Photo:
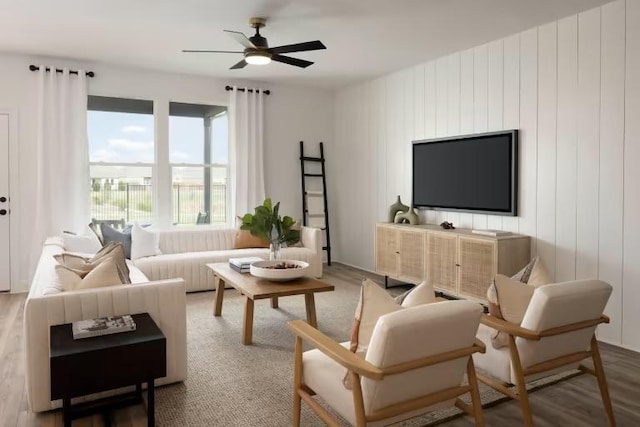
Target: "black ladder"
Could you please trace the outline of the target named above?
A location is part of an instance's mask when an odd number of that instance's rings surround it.
[[[324,151],[323,148],[323,142],[319,142],[320,150],[320,157],[315,157],[305,156],[304,151],[304,143],[300,140],[300,153],[301,173],[303,216],[303,225],[307,226],[310,222],[313,227],[320,222],[313,219],[322,219],[320,227],[325,233],[325,237],[326,245],[321,248],[327,252],[327,262],[330,267],[331,263],[331,251],[329,225],[326,176]],[[309,207],[309,197],[323,197],[323,212],[310,212]],[[322,178],[322,190],[307,190],[306,181],[307,178]],[[313,162],[320,163],[321,167],[321,173],[309,173],[305,171],[305,162]]]

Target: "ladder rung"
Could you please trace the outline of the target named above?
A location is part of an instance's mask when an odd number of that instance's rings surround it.
[[[322,158],[316,157],[312,157],[304,156],[300,158],[302,159],[300,160],[307,161],[313,161],[318,162],[322,162],[325,160]]]
[[[320,190],[316,191],[308,190],[306,192],[307,196],[323,196],[324,192]]]
[[[321,177],[324,175],[320,174],[313,174],[305,173],[304,176],[309,177]]]
[[[325,215],[324,213],[316,214],[312,214],[308,213],[308,217],[312,218],[313,217],[324,217]]]
[[[330,248],[328,246],[324,246],[323,245],[322,250],[326,250]]]

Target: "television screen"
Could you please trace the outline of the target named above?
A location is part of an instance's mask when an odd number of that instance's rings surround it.
[[[472,212],[478,212],[517,216],[517,130],[506,131],[448,138],[414,141],[413,146],[413,203],[415,207]]]

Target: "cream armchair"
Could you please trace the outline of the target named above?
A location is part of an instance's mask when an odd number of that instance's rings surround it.
[[[477,337],[487,343],[487,354],[477,354],[473,356],[476,366],[480,372],[485,372],[489,376],[479,373],[478,378],[483,382],[506,395],[520,401],[525,425],[533,426],[533,419],[524,380],[533,380],[568,370],[578,368],[591,373],[597,377],[598,382],[609,425],[614,427],[615,421],[604,371],[595,335],[596,325],[610,321],[603,313],[612,290],[609,284],[596,280],[583,280],[542,286],[536,289],[528,306],[521,325],[519,326],[491,316],[483,315]],[[490,337],[496,330],[503,331],[509,335],[509,346],[497,349],[493,348],[490,342]],[[594,369],[579,365],[582,360],[592,357]]]
[[[484,345],[475,338],[482,312],[480,305],[467,301],[449,301],[403,309],[379,318],[364,359],[345,348],[349,343],[339,344],[301,320],[291,321],[288,326],[296,334],[294,384],[294,426],[300,426],[301,399],[305,401],[326,424],[338,427],[338,421],[312,396],[316,395],[352,424],[358,427],[388,425],[444,407],[456,405],[474,417],[478,427],[484,424],[472,354],[484,351]],[[353,390],[346,389],[342,381],[348,369]],[[456,397],[470,392],[472,405],[467,404]],[[302,353],[303,340],[317,348]],[[465,373],[468,377],[468,385],[461,384]]]

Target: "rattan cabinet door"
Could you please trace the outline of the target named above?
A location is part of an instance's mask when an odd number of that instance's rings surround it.
[[[428,232],[426,242],[427,257],[426,280],[431,283],[436,288],[451,294],[457,294],[457,282],[456,278],[457,272],[457,236],[434,232]]]
[[[398,270],[397,266],[398,250],[398,232],[397,228],[391,226],[378,224],[376,227],[376,245],[375,249],[376,263],[376,273],[392,277],[397,277]]]
[[[418,283],[424,280],[425,266],[425,234],[422,230],[398,229],[398,248],[399,256],[398,260],[399,276],[400,279],[411,283]]]
[[[492,240],[484,240],[465,237],[460,236],[458,241],[459,247],[459,291],[460,296],[486,301],[486,296],[487,290],[496,273],[496,259],[497,253],[496,242]]]

